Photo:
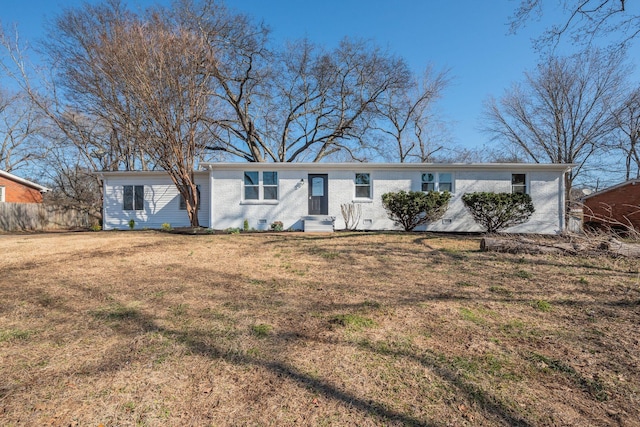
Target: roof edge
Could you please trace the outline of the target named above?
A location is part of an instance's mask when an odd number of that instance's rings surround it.
[[[367,163],[361,162],[355,163],[300,163],[292,162],[288,163],[282,162],[244,162],[228,163],[206,162],[201,162],[200,167],[208,170],[221,169],[245,169],[249,167],[260,169],[270,168],[281,169],[310,169],[314,170],[319,169],[332,169],[343,170],[356,169],[360,170],[373,169],[432,169],[445,170],[478,169],[521,170],[547,170],[568,171],[576,165],[574,164],[551,164],[529,163]]]
[[[34,188],[42,193],[47,192],[52,190],[49,188],[17,176],[3,170],[0,170],[0,175],[6,178],[17,182],[24,185]]]
[[[627,185],[640,185],[640,178],[635,178],[637,179],[631,179],[612,186],[601,190],[582,197],[583,200],[590,198],[594,196],[603,194],[616,189],[623,187]]]
[[[92,172],[96,175],[101,176],[113,176],[136,175],[147,175],[151,176],[155,175],[159,176],[163,176],[168,174],[168,172],[164,170],[155,170],[153,171],[100,171]],[[208,173],[208,170],[194,170],[193,172],[200,175]]]

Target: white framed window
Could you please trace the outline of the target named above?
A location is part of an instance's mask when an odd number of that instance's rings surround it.
[[[263,198],[266,200],[278,200],[278,172],[272,171],[264,171],[263,174],[263,182],[262,180],[263,188]]]
[[[5,202],[5,188],[4,186],[0,186],[0,202]]]
[[[179,192],[179,209],[182,210],[186,210],[186,202],[184,197],[181,192],[180,194]],[[197,183],[196,188],[198,203],[200,205],[201,196],[200,189],[200,185],[198,184]]]
[[[144,185],[125,185],[123,191],[123,210],[144,210]]]
[[[512,193],[521,193],[526,194],[527,192],[526,179],[526,174],[512,174],[511,187]]]
[[[244,171],[244,200],[259,200],[259,173],[256,171]]]
[[[364,198],[369,199],[372,197],[370,173],[355,173],[355,198]]]
[[[278,200],[279,191],[278,190],[278,172],[272,171],[266,171],[262,172],[254,171],[244,171],[244,200]]]
[[[434,191],[447,191],[453,193],[454,189],[454,184],[453,173],[449,172],[423,172],[421,176],[421,189],[423,192]]]

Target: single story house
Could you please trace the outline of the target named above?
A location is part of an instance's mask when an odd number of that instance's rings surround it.
[[[583,222],[585,227],[592,228],[610,227],[614,229],[624,230],[631,226],[640,232],[640,179],[632,179],[583,197]]]
[[[50,190],[48,188],[22,178],[0,169],[0,202],[15,203],[42,203],[43,199],[43,193],[44,193]]]
[[[564,231],[565,175],[572,166],[563,164],[507,164],[321,163],[203,163],[194,174],[200,195],[199,216],[200,225],[214,229],[242,228],[245,220],[251,229],[268,230],[273,222],[280,221],[285,229],[313,231],[329,231],[346,228],[341,208],[352,205],[359,214],[356,230],[400,230],[388,216],[383,206],[381,197],[384,193],[400,191],[448,191],[453,194],[447,211],[442,219],[427,225],[419,230],[454,232],[471,232],[482,231],[467,211],[461,199],[463,194],[471,192],[525,192],[531,195],[536,211],[527,223],[510,228],[507,232],[556,234]],[[165,172],[102,172],[104,190],[103,229],[128,229],[128,221],[134,219],[136,227],[160,228],[164,222],[176,227],[190,225],[184,204],[177,189]]]

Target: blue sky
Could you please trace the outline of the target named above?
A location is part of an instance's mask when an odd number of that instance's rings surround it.
[[[483,102],[491,95],[498,97],[514,82],[522,79],[524,71],[534,69],[539,56],[532,48],[531,39],[542,32],[545,23],[532,22],[516,35],[508,35],[508,20],[519,0],[323,0],[227,0],[226,4],[231,8],[265,22],[272,30],[275,43],[306,37],[316,43],[331,47],[345,36],[368,39],[404,58],[415,72],[420,73],[430,62],[437,69],[450,68],[452,80],[439,105],[444,118],[448,121],[453,142],[464,147],[477,148],[490,144],[488,136],[480,131]],[[3,25],[17,24],[22,39],[31,41],[43,37],[43,24],[57,15],[61,8],[80,5],[82,0],[2,0],[0,19]],[[126,0],[134,9],[158,2],[168,4],[170,0]],[[547,15],[547,21],[559,18]]]
[[[345,36],[373,40],[380,46],[404,58],[415,72],[420,73],[430,62],[437,69],[451,68],[452,81],[439,105],[445,119],[449,122],[452,139],[455,143],[470,148],[479,147],[489,142],[487,136],[478,130],[483,101],[490,95],[499,96],[513,81],[521,79],[524,71],[535,67],[537,56],[533,51],[530,40],[542,26],[537,24],[516,35],[508,35],[507,22],[517,2],[512,0],[438,0],[328,0],[316,1],[294,0],[229,0],[225,3],[232,8],[265,22],[272,30],[275,43],[306,37],[316,43],[331,47]],[[45,22],[55,17],[61,9],[82,4],[81,0],[2,0],[0,19],[3,25],[17,24],[22,39],[30,42],[42,37]],[[158,2],[154,0],[127,0],[134,9]],[[167,5],[168,0],[159,1]]]

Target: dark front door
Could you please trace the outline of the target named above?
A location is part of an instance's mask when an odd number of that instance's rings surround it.
[[[308,177],[309,197],[309,201],[308,205],[309,215],[328,215],[328,174],[309,174]]]

